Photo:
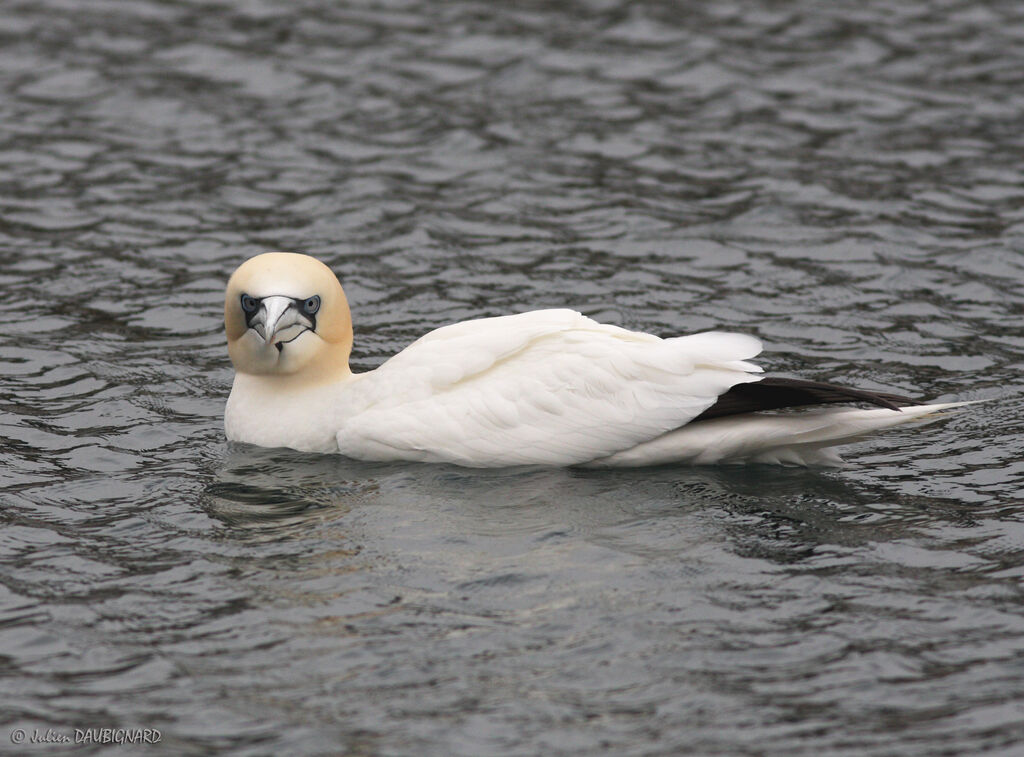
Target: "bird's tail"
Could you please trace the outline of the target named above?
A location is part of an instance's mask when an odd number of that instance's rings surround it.
[[[967,405],[974,402],[954,402],[905,406],[897,410],[883,408],[863,409],[828,409],[774,414],[756,413],[729,416],[693,423],[632,448],[594,462],[596,466],[631,466],[686,462],[700,464],[755,462],[797,465],[837,465],[842,461],[832,447],[861,439],[877,431],[911,422],[938,420],[942,411]]]

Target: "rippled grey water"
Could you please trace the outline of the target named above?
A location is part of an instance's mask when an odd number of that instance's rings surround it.
[[[1024,474],[1021,400],[1024,386],[1024,12],[1018,2],[769,2],[395,3],[5,0],[0,5],[0,404],[3,428],[0,554],[0,749],[25,754],[63,753],[55,744],[10,744],[16,729],[159,728],[162,744],[131,750],[149,754],[427,754],[1012,755],[1024,748]],[[455,320],[567,304],[612,323],[668,334],[729,327],[761,336],[769,370],[934,398],[999,398],[937,425],[889,434],[851,450],[848,470],[665,468],[631,472],[477,471],[414,465],[375,465],[225,444],[220,417],[231,377],[220,322],[222,283],[242,258],[271,248],[312,252],[334,266],[353,301],[357,366],[368,369],[427,329]]]

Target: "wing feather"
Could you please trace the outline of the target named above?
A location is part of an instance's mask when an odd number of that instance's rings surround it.
[[[614,454],[684,425],[713,404],[717,397],[735,384],[758,380],[757,367],[745,361],[761,350],[757,339],[737,334],[711,333],[667,339],[600,324],[571,310],[549,310],[460,323],[431,332],[351,386],[338,439],[339,451],[352,457],[423,460],[485,466],[543,463],[567,466]]]

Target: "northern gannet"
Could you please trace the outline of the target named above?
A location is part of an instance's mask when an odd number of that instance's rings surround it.
[[[356,374],[348,366],[354,335],[348,302],[338,279],[326,265],[304,254],[273,252],[247,259],[232,275],[226,289],[225,322],[229,353],[236,373],[224,416],[228,440],[319,453],[340,453],[359,460],[443,462],[476,467],[527,465],[637,466],[670,463],[766,462],[803,465],[836,463],[839,459],[831,447],[965,403],[924,404],[896,395],[859,391],[811,381],[765,378],[750,360],[762,350],[759,339],[736,333],[710,332],[667,339],[600,323],[569,309],[550,309],[456,323],[433,330],[372,371]],[[878,405],[872,409],[824,408],[784,413],[762,411],[842,402]]]

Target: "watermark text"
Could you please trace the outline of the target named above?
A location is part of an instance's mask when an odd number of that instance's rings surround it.
[[[146,728],[93,728],[61,730],[51,728],[26,730],[19,727],[10,733],[10,742],[17,745],[28,744],[85,744],[120,745],[153,744],[162,742],[162,734],[158,729]]]

